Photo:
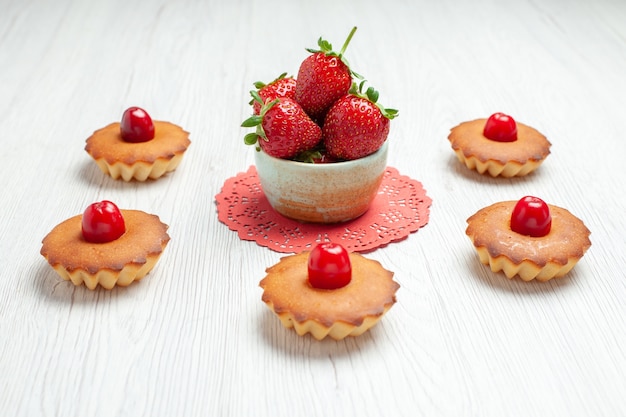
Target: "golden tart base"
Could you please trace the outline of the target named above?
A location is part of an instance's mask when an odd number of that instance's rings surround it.
[[[352,268],[352,279],[349,284],[341,288],[330,290],[312,288],[308,281],[308,264],[309,251],[281,258],[280,262],[266,270],[267,274],[259,283],[263,290],[262,300],[278,317],[285,328],[294,328],[298,335],[309,333],[319,341],[327,336],[337,340],[350,336],[360,335],[375,325],[396,301],[395,294],[400,285],[393,280],[393,272],[384,269],[379,262],[364,257],[356,253],[350,253]]]
[[[141,279],[150,272],[160,257],[170,238],[167,232],[168,226],[160,221],[157,216],[136,210],[121,210],[126,226],[126,232],[119,238],[113,241],[104,243],[91,243],[84,240],[81,227],[82,215],[71,217],[53,228],[47,236],[43,239],[41,253],[52,267],[64,280],[68,280],[78,286],[84,283],[86,287],[92,290],[99,285],[107,289],[112,289],[115,285],[126,286]]]
[[[549,205],[552,221],[551,231],[544,237],[531,237],[514,232],[510,227],[510,216],[517,201],[503,201],[483,208],[467,219],[468,226],[466,232],[476,248],[481,263],[489,266],[493,272],[503,271],[508,278],[518,276],[525,281],[534,280],[545,281],[563,276],[571,270],[591,245],[589,238],[590,232],[583,222],[567,210],[553,205]]]
[[[482,174],[487,173],[494,177],[500,176],[505,177],[524,176],[538,168],[549,154],[551,144],[546,137],[535,129],[522,123],[517,122],[518,138],[515,142],[500,142],[488,139],[483,134],[484,127],[487,119],[479,119],[471,121],[464,122],[451,129],[448,139],[459,161],[464,164],[470,169],[474,169]]]
[[[176,169],[180,163],[185,152],[190,145],[189,134],[180,127],[172,123],[160,121],[154,121],[155,135],[152,140],[138,143],[125,142],[120,135],[120,122],[114,122],[103,128],[95,131],[86,141],[85,149],[95,161],[102,172],[116,179],[144,181],[148,179],[156,179]]]

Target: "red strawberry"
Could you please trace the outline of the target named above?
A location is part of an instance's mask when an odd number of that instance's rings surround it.
[[[296,78],[290,77],[286,77],[287,73],[283,73],[277,78],[268,84],[258,81],[253,84],[255,86],[259,95],[263,103],[253,100],[249,103],[253,105],[253,110],[254,114],[259,115],[262,104],[280,97],[287,97],[295,99]]]
[[[249,145],[257,143],[259,147],[269,155],[279,158],[289,159],[304,151],[314,147],[321,141],[321,128],[313,122],[296,101],[287,97],[280,97],[264,104],[259,115],[253,115],[242,123],[243,127],[256,127],[256,132],[247,134],[244,139],[245,143]]]
[[[352,83],[352,75],[359,76],[351,71],[343,55],[356,29],[354,26],[345,42],[339,54],[332,51],[332,45],[320,37],[318,41],[319,50],[307,49],[311,54],[301,64],[297,76],[298,82],[296,86],[295,99],[313,120],[321,124],[327,111],[333,103],[348,92]]]
[[[377,103],[378,92],[371,87],[367,89],[365,95],[361,93],[363,82],[360,87],[353,86],[348,94],[337,101],[329,110],[323,126],[323,144],[331,157],[342,160],[351,160],[361,158],[373,153],[379,149],[388,137],[390,120],[397,116],[398,111],[394,109],[386,109]]]

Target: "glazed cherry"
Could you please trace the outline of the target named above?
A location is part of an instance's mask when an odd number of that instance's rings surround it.
[[[106,200],[94,203],[87,207],[82,216],[82,233],[85,240],[94,243],[106,243],[117,239],[125,233],[125,223],[122,215],[118,207],[110,201]]]
[[[541,237],[546,235],[550,232],[552,220],[549,207],[544,201],[537,197],[531,196],[525,196],[517,202],[512,212],[510,225],[512,230],[521,234],[533,237]]]
[[[153,121],[146,111],[138,107],[129,107],[123,114],[120,128],[123,141],[135,143],[148,141],[154,138],[155,130]]]
[[[483,133],[485,137],[491,140],[501,142],[512,142],[517,140],[517,128],[515,120],[511,116],[498,112],[491,115],[486,121]]]
[[[311,286],[320,289],[335,289],[343,287],[351,281],[352,269],[348,251],[342,246],[338,244],[329,242],[325,242],[317,245],[310,253],[308,261],[308,279]]]

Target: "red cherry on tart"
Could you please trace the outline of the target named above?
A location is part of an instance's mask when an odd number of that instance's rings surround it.
[[[481,118],[463,122],[450,129],[449,140],[458,160],[468,168],[475,170],[480,174],[486,173],[494,177],[501,176],[507,178],[526,175],[538,168],[550,153],[551,144],[543,134],[536,129],[526,124],[517,122],[511,117],[502,113],[494,113],[488,118]]]
[[[152,120],[146,111],[137,107],[130,107],[124,113],[121,121],[113,122],[95,131],[86,141],[85,151],[93,158],[101,171],[115,179],[122,179],[126,181],[136,180],[141,182],[151,179],[157,179],[177,168],[190,144],[189,133],[178,125],[165,121]]]
[[[566,209],[546,203],[537,197],[527,196],[519,200],[500,201],[479,210],[467,219],[466,234],[471,240],[478,254],[481,263],[490,267],[493,272],[502,271],[509,279],[518,276],[525,281],[535,280],[544,281],[565,276],[577,263],[591,245],[589,230],[582,221]]]
[[[345,286],[351,281],[352,269],[348,251],[342,246],[338,244],[330,242],[326,242],[317,245],[310,253],[308,261],[308,281],[312,287],[320,289],[337,289]]]
[[[393,272],[386,269],[377,261],[367,258],[356,252],[347,253],[341,246],[330,243],[323,243],[310,250],[281,258],[280,262],[266,269],[267,275],[258,283],[263,290],[262,300],[279,319],[284,327],[294,329],[298,335],[310,334],[317,340],[328,337],[339,340],[349,336],[359,336],[377,323],[396,301],[395,294],[399,287],[398,283],[393,280]],[[318,274],[346,278],[346,265],[350,265],[350,275],[349,284],[333,289],[327,289],[314,287],[310,277]],[[313,274],[309,274],[309,265],[312,258]],[[345,261],[344,256],[348,256],[349,262]]]
[[[118,207],[110,201],[106,200],[94,203],[87,207],[83,214],[81,224],[82,230],[82,234],[85,240],[92,243],[104,243],[114,241],[124,234],[126,230],[124,219]]]
[[[153,139],[155,135],[155,131],[154,124],[149,114],[141,108],[137,107],[129,107],[123,114],[120,127],[121,134],[124,141],[133,143],[146,142]]]
[[[552,221],[549,207],[544,201],[537,197],[531,196],[525,196],[517,202],[513,209],[511,217],[511,228],[514,232],[533,237],[541,237],[545,236],[550,232]]]
[[[500,112],[498,112],[491,115],[486,121],[483,134],[488,139],[500,142],[512,142],[517,140],[517,126],[515,120],[510,116]]]
[[[127,286],[144,278],[154,267],[171,238],[167,233],[168,225],[162,222],[157,215],[147,213],[139,210],[120,209],[113,203],[106,200],[89,205],[83,214],[77,214],[56,225],[42,240],[41,254],[61,278],[79,286],[84,284],[88,289],[93,290],[100,286],[106,289],[111,289],[116,286]]]

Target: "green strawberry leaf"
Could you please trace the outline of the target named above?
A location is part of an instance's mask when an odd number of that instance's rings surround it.
[[[335,54],[332,51],[332,44],[329,42],[325,40],[320,37],[318,40],[318,45],[320,48],[322,52],[331,53]]]
[[[310,150],[304,151],[297,155],[293,158],[295,161],[309,163],[314,163],[316,159],[319,160],[322,156],[321,152],[317,149],[314,149]]]
[[[242,122],[241,127],[254,127],[260,125],[262,121],[262,117],[259,115],[253,115],[248,118]]]
[[[259,94],[258,90],[252,90],[251,89],[250,94],[252,97],[252,101],[255,101],[261,104],[262,105],[264,104],[262,99]]]
[[[255,133],[249,133],[244,136],[244,143],[247,145],[253,145],[257,143],[258,139],[258,135]]]
[[[283,79],[287,76],[287,72],[284,72],[272,81],[270,83],[266,83],[261,81],[257,81],[252,84],[258,89],[260,89],[266,86],[274,83],[282,79]]]
[[[364,98],[368,100],[377,106],[381,112],[383,116],[391,120],[398,116],[399,111],[396,109],[386,108],[378,103],[379,92],[372,87],[368,87],[364,94],[363,89],[367,80],[362,80],[359,84],[353,83],[349,91],[349,93],[359,97]]]
[[[370,86],[366,91],[366,95],[369,100],[374,103],[375,103],[378,101],[379,95],[378,91],[374,89],[374,88]]]
[[[261,119],[263,118],[267,111],[280,101],[278,98],[270,102],[269,100],[267,103],[263,103],[263,105],[260,111],[260,115]]]
[[[398,116],[399,111],[396,109],[383,108],[382,106],[379,106],[379,108],[384,117],[385,117],[391,120]]]

